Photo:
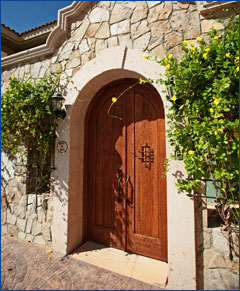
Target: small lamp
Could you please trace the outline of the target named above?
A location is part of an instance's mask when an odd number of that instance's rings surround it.
[[[52,107],[53,111],[57,117],[61,117],[63,120],[66,116],[66,112],[63,108],[62,110],[63,103],[65,99],[60,92],[56,92],[52,97]]]

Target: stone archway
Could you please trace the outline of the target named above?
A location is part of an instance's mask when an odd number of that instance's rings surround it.
[[[59,124],[58,130],[59,135],[56,141],[63,140],[69,143],[69,152],[63,155],[56,152],[55,157],[55,162],[56,166],[55,177],[57,177],[59,186],[55,188],[54,197],[54,203],[55,207],[53,221],[53,248],[63,253],[69,253],[79,246],[84,240],[83,224],[85,223],[83,214],[84,208],[83,184],[84,170],[84,143],[85,137],[84,126],[86,114],[90,103],[98,91],[107,84],[113,81],[126,78],[148,78],[157,79],[164,70],[164,68],[153,62],[142,58],[142,52],[120,47],[114,47],[103,51],[94,59],[88,63],[83,67],[74,75],[73,80],[79,91],[74,90],[69,84],[66,103],[67,113],[67,118]],[[180,161],[170,161],[170,170],[167,175],[168,248],[169,284],[169,288],[175,289],[181,286],[185,289],[196,289],[195,239],[194,212],[194,204],[188,197],[179,194],[176,185],[176,172],[180,171],[184,174],[184,164]],[[153,84],[162,99],[165,110],[167,115],[167,107],[168,103],[163,92],[165,86]],[[166,139],[166,156],[169,157],[171,152],[171,147]]]

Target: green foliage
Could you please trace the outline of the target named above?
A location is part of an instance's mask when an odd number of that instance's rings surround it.
[[[180,191],[185,191],[189,193],[200,189],[202,178],[208,179],[213,176],[215,186],[223,203],[230,204],[238,200],[239,173],[238,169],[239,157],[239,128],[239,110],[238,106],[239,94],[239,23],[238,18],[232,16],[226,25],[224,31],[220,33],[214,29],[209,33],[209,41],[204,40],[199,36],[195,42],[182,41],[183,58],[179,59],[174,58],[172,54],[157,62],[166,67],[165,77],[157,81],[171,88],[174,95],[166,98],[173,103],[168,113],[169,125],[168,136],[174,149],[182,154],[187,172],[191,179],[178,179],[177,185]]]
[[[33,152],[37,159],[38,166],[43,170],[52,148],[52,142],[54,137],[57,124],[57,118],[52,114],[51,101],[51,97],[55,91],[60,77],[49,75],[40,79],[35,84],[29,80],[20,80],[12,76],[9,81],[9,85],[6,89],[2,97],[1,108],[1,130],[2,134],[1,143],[2,150],[9,153],[14,154],[19,153],[21,145],[25,147],[27,157],[29,157],[29,153]]]

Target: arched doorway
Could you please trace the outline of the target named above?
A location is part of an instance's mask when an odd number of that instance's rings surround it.
[[[162,260],[167,262],[167,207],[166,182],[164,162],[166,156],[165,135],[165,120],[162,100],[156,90],[149,84],[137,84],[137,79],[122,79],[111,83],[100,90],[95,96],[89,107],[86,117],[85,137],[85,204],[85,228],[86,239],[95,241],[112,247]],[[109,116],[108,111],[112,98],[118,96],[133,84],[131,89],[127,90],[112,107],[110,114],[116,117]]]

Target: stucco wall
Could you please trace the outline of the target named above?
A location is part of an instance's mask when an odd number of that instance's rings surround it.
[[[70,118],[73,104],[83,87],[86,74],[79,74],[91,60],[93,65],[99,65],[95,60],[104,50],[115,47],[126,47],[141,58],[142,54],[147,53],[155,55],[160,58],[165,56],[164,50],[177,57],[181,56],[180,44],[183,39],[183,30],[185,39],[196,42],[196,37],[201,36],[207,38],[207,32],[213,27],[221,30],[224,26],[217,22],[215,16],[199,13],[202,8],[199,1],[180,2],[176,1],[101,1],[97,2],[89,2],[88,6],[74,15],[64,24],[68,26],[68,33],[57,42],[54,54],[35,58],[2,69],[2,93],[8,84],[8,80],[12,74],[20,79],[28,77],[35,80],[50,72],[55,73],[61,71],[74,80],[78,88],[73,95],[65,91],[67,115],[66,119],[60,122],[56,142],[63,140],[70,141],[69,134]],[[28,240],[32,240],[44,244],[51,244],[52,236],[51,229],[54,228],[56,245],[59,237],[63,237],[61,248],[66,252],[68,231],[67,226],[68,214],[68,186],[69,170],[68,165],[69,153],[61,154],[56,152],[55,158],[61,171],[54,174],[56,181],[51,194],[39,198],[39,204],[44,197],[49,200],[48,212],[44,213],[40,206],[35,214],[32,206],[25,208],[25,189],[21,179],[13,176],[16,171],[15,162],[3,154],[2,163],[2,175],[9,185],[2,194],[3,199],[6,192],[12,207],[11,211],[2,203],[2,233],[8,233]],[[187,198],[176,193],[174,186],[176,177],[169,174],[169,181],[174,184],[172,190],[175,194],[169,197],[168,201],[172,205],[167,222],[177,229],[168,233],[172,249],[178,249],[179,245],[183,248],[189,244],[188,238],[194,226],[192,201],[185,203]],[[186,286],[195,289],[194,284],[188,286],[187,277],[183,279],[181,271],[183,256],[178,251],[170,253],[169,274],[169,280],[174,282],[174,276],[178,277],[176,284],[172,284],[174,289],[182,289]],[[222,266],[213,269],[206,264],[204,268],[204,275],[202,281],[207,289],[214,285],[214,277],[221,273]],[[219,286],[228,280],[224,286],[228,287],[233,286],[231,282],[236,282],[236,276],[227,274],[218,278]],[[113,61],[109,67],[119,68],[124,65],[124,50],[122,50],[122,58],[118,65],[118,55],[114,56],[116,65],[115,67]],[[176,161],[171,164],[174,170],[183,170],[181,162]],[[132,57],[126,68],[133,71],[136,59]],[[207,244],[209,235],[205,235],[203,246],[206,255],[209,251]],[[141,75],[147,63],[139,64],[139,71],[137,76]],[[177,227],[180,215],[185,226],[181,229]],[[195,252],[194,237],[191,237],[191,252]],[[103,68],[99,67],[95,70],[103,73]],[[191,277],[190,282],[195,282],[195,276]],[[180,238],[177,234],[178,231],[183,234]],[[212,230],[211,235],[213,241],[215,237]],[[178,208],[182,203],[186,208]],[[216,256],[221,256],[221,252],[216,252]],[[29,233],[29,223],[32,227]],[[145,77],[149,77],[146,72]],[[193,255],[192,260],[196,260]],[[171,268],[175,269],[172,273]]]

